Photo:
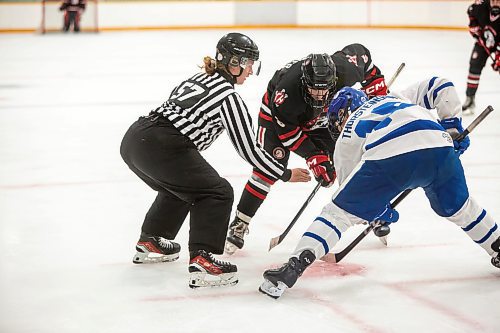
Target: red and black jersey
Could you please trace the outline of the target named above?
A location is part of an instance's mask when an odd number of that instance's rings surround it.
[[[467,13],[469,17],[469,27],[479,27],[481,30],[479,34],[485,43],[488,48],[493,51],[500,41],[500,14],[494,15],[491,13],[489,0],[476,0],[473,4],[468,7]]]
[[[313,133],[325,137],[329,136],[327,131],[328,123],[326,115],[327,108],[317,115],[305,101],[301,80],[302,75],[301,66],[302,61],[298,60],[289,63],[275,73],[267,86],[267,90],[262,100],[262,105],[259,117],[272,123],[283,145],[292,151],[305,158],[322,153],[322,149],[316,146],[309,136]],[[370,52],[362,44],[351,44],[331,56],[336,66],[337,83],[335,92],[345,86],[351,86],[358,82],[363,83],[381,75],[380,71],[372,62]]]

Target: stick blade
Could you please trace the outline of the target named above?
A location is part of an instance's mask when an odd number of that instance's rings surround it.
[[[270,241],[269,247],[268,251],[269,251],[280,243],[279,240],[280,237],[279,236],[272,238]]]
[[[319,259],[321,260],[328,263],[337,263],[337,259],[335,253],[328,253]]]

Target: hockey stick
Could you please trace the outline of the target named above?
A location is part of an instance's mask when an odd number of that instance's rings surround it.
[[[341,251],[337,253],[328,253],[320,259],[326,262],[337,263],[343,259],[359,242],[369,234],[371,230],[378,226],[382,225],[381,221],[376,221],[371,224],[359,235],[348,245]],[[479,114],[472,122],[455,140],[459,141],[463,140],[467,135],[473,131],[475,127],[479,124],[494,110],[492,106],[489,106]],[[391,208],[394,208],[411,193],[412,189],[406,189],[391,204]]]
[[[482,38],[479,38],[478,41],[479,43],[483,48],[488,55],[488,56],[493,62],[494,64],[495,62],[495,60],[492,54],[492,53],[486,45],[484,41],[483,42]]]
[[[298,219],[309,203],[315,195],[321,186],[322,185],[319,181],[300,209],[286,229],[283,233],[278,236],[275,237],[270,240],[269,251],[276,246],[280,244],[289,232]]]
[[[318,183],[303,205],[294,218],[283,233],[275,237],[270,240],[269,251],[276,246],[280,244],[289,232],[307,206],[321,186],[322,184]],[[404,62],[400,64],[400,65],[389,81],[387,85],[388,89],[390,87],[405,66]]]
[[[393,83],[405,66],[405,64],[404,62],[400,64],[400,65],[387,84],[387,88],[390,88]]]

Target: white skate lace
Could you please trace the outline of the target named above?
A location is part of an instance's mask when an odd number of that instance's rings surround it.
[[[230,228],[233,232],[233,236],[234,235],[240,238],[243,238],[245,234],[249,234],[249,232],[248,223],[245,222],[241,220],[234,226]]]
[[[172,243],[167,239],[162,237],[158,237],[158,240],[159,244],[161,247],[169,249],[173,247]]]
[[[231,263],[216,259],[213,255],[214,254],[209,253],[208,254],[213,262],[217,264],[222,266],[226,266],[231,265]]]

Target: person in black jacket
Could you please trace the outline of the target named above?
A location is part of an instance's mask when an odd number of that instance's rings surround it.
[[[326,108],[336,92],[344,86],[351,86],[359,82],[368,96],[384,95],[388,93],[384,78],[378,67],[373,64],[369,50],[361,44],[351,44],[330,56],[326,54],[312,54],[301,60],[291,62],[275,72],[263,97],[259,115],[257,137],[259,144],[281,164],[287,166],[291,151],[305,159],[308,167],[323,186],[330,186],[335,179],[334,167],[331,160],[335,144],[330,135],[327,127]],[[244,235],[248,233],[248,228],[250,221],[264,201],[274,182],[256,167],[249,179],[240,198],[234,220],[232,221],[226,243],[225,253],[231,254],[244,246]]]
[[[216,58],[204,57],[205,72],[198,73],[182,82],[174,89],[166,102],[132,124],[123,138],[120,150],[121,156],[132,171],[149,186],[158,193],[144,220],[140,237],[136,247],[137,252],[133,259],[134,263],[153,263],[177,260],[179,256],[180,244],[173,242],[186,217],[190,214],[189,248],[190,256],[189,272],[191,276],[189,284],[192,288],[210,286],[232,285],[238,282],[236,275],[237,269],[235,265],[215,259],[212,254],[222,254],[234,196],[232,187],[202,156],[199,152],[207,149],[225,129],[240,156],[263,173],[268,179],[294,182],[311,180],[307,169],[297,169],[289,170],[256,144],[255,137],[247,107],[233,86],[243,84],[249,75],[258,74],[260,67],[258,47],[249,37],[239,33],[231,33],[222,37],[217,44]]]
[[[81,16],[84,11],[86,7],[86,0],[64,0],[61,5],[59,9],[64,12],[64,18],[63,31],[68,32],[72,24],[73,27],[73,32],[80,32],[80,22]]]
[[[500,71],[500,0],[476,0],[473,4],[468,7],[469,25],[469,31],[475,40],[474,46],[470,57],[466,93],[466,99],[462,107],[463,112],[472,113],[475,111],[475,96],[478,89],[481,74],[489,57],[492,61],[492,69],[498,72]]]

